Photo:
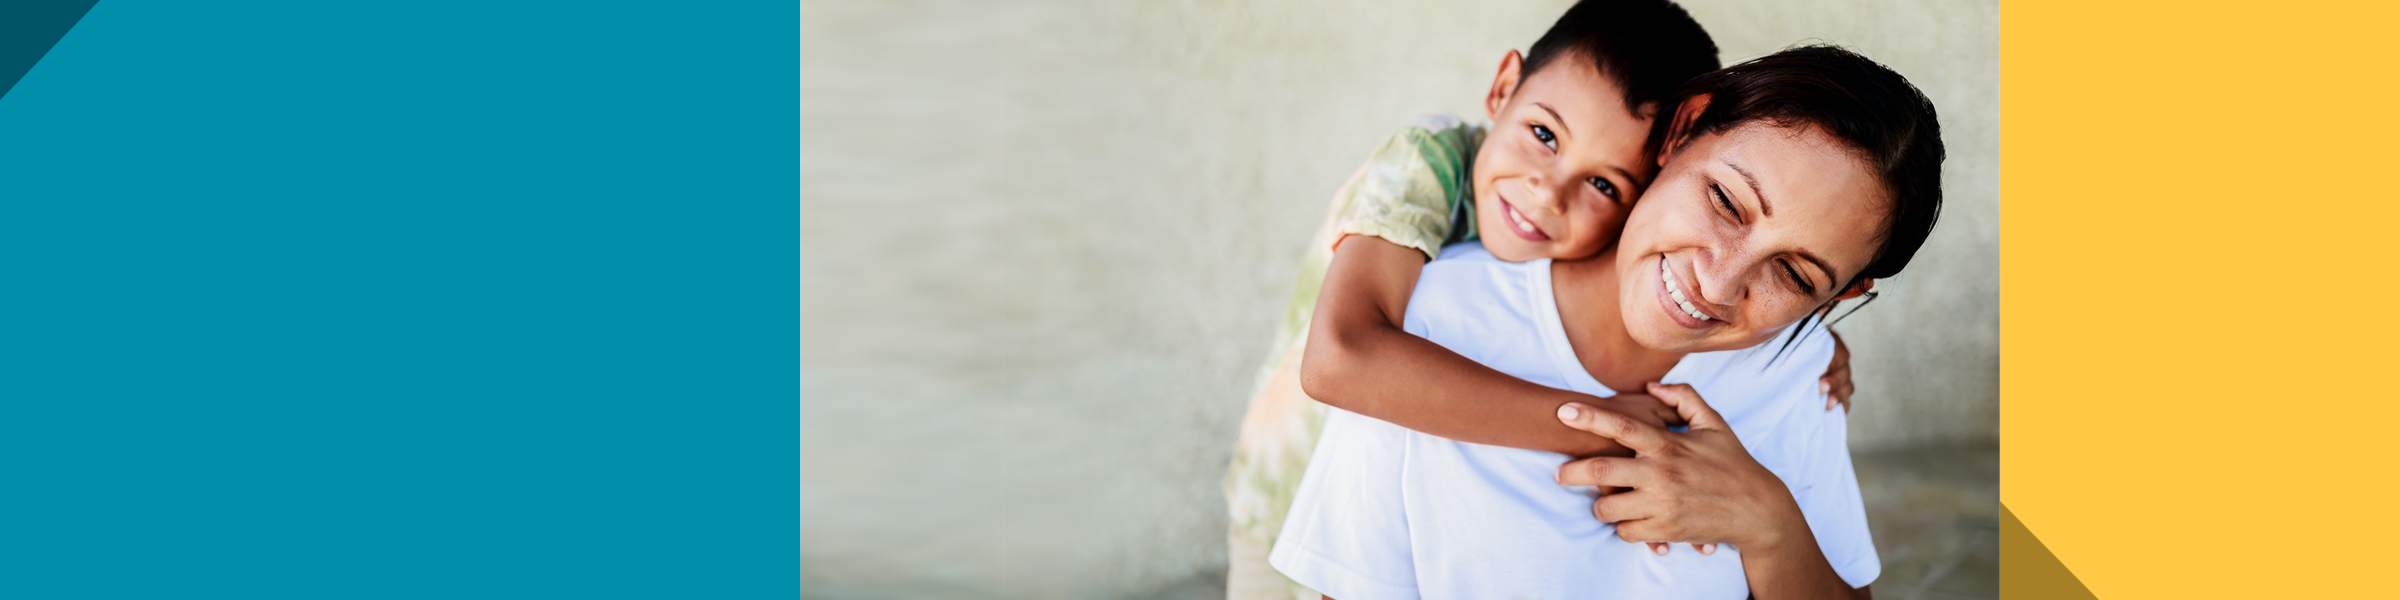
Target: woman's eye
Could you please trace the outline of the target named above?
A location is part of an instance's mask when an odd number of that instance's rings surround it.
[[[1555,152],[1557,148],[1555,141],[1555,136],[1545,127],[1541,125],[1531,125],[1531,130],[1535,137],[1547,147]]]
[[[1600,193],[1613,200],[1622,201],[1618,188],[1612,183],[1605,179],[1598,177],[1593,177],[1588,180]]]
[[[1805,295],[1814,296],[1814,287],[1809,284],[1805,277],[1799,274],[1789,261],[1780,261],[1779,263],[1787,273],[1796,289]]]
[[[1713,183],[1709,185],[1709,190],[1719,204],[1728,214],[1734,216],[1738,221],[1739,217],[1739,212],[1730,200],[1728,195],[1724,193],[1721,187]]]

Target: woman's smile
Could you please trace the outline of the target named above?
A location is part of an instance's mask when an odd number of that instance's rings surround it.
[[[1706,328],[1721,320],[1702,309],[1704,302],[1694,302],[1690,299],[1699,297],[1696,288],[1687,292],[1662,255],[1659,261],[1661,277],[1659,296],[1662,307],[1678,325],[1691,329],[1701,329]]]

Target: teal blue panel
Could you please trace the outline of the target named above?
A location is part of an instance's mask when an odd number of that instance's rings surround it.
[[[0,103],[0,470],[0,598],[788,598],[797,595],[797,6],[792,3],[443,2],[111,2],[97,4]]]
[[[0,4],[0,97],[4,97],[7,92],[88,10],[97,0],[13,0]]]

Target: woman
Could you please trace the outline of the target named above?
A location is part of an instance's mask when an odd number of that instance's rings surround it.
[[[1802,335],[1838,301],[1867,293],[1874,279],[1899,273],[1928,234],[1939,208],[1941,145],[1931,103],[1894,72],[1836,47],[1796,48],[1696,78],[1668,125],[1662,172],[1634,207],[1619,245],[1595,259],[1547,265],[1548,294],[1574,363],[1610,389],[1630,389],[1668,376],[1679,364],[1729,351],[1775,354],[1812,343]],[[1592,409],[1595,397],[1527,382],[1421,339],[1311,339],[1306,392],[1329,405],[1451,440],[1581,455],[1610,449],[1585,431],[1602,434],[1639,454],[1633,459],[1606,457],[1568,463],[1555,474],[1561,484],[1624,487],[1581,509],[1616,525],[1613,535],[1628,541],[1730,543],[1741,549],[1739,572],[1757,597],[1844,597],[1861,592],[1876,570],[1860,517],[1845,538],[1843,562],[1829,561],[1812,523],[1830,521],[1802,505],[1857,506],[1838,421],[1830,427],[1837,468],[1782,473],[1761,463],[1790,464],[1777,454],[1754,456],[1734,431],[1754,410],[1728,420],[1687,388],[1645,386],[1692,427],[1675,433],[1628,416]],[[1275,556],[1287,575],[1316,560],[1319,573],[1372,573],[1375,564],[1416,564],[1402,579],[1483,582],[1506,578],[1477,570],[1492,565],[1521,565],[1568,553],[1482,560],[1426,560],[1425,533],[1459,517],[1403,502],[1397,520],[1329,502],[1352,492],[1311,493],[1340,483],[1305,483]],[[1308,478],[1319,479],[1321,463],[1334,473],[1391,467],[1401,472],[1443,462],[1342,451],[1331,419]],[[1391,544],[1346,544],[1310,549],[1311,531],[1362,531],[1401,522],[1400,551],[1421,554],[1387,562]],[[1729,389],[1815,390],[1817,368],[1763,370]],[[1474,542],[1479,530],[1440,533],[1483,551],[1541,548],[1540,540]],[[1751,419],[1742,436],[1773,436],[1779,421]],[[1812,477],[1807,493],[1849,498],[1813,502],[1785,480]],[[1525,511],[1556,509],[1559,497],[1516,496],[1527,497]],[[1394,476],[1391,480],[1459,484],[1458,478]],[[1566,550],[1588,547],[1588,537],[1562,533]],[[1582,566],[1567,561],[1551,572],[1566,578]],[[1412,439],[1411,452],[1451,450]],[[1408,306],[1410,322],[1418,322],[1422,294]],[[1479,450],[1459,449],[1460,464],[1473,463]],[[1364,557],[1345,565],[1344,551]]]

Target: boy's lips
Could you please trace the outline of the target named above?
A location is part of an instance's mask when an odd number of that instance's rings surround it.
[[[1545,242],[1551,239],[1529,220],[1516,210],[1513,205],[1503,198],[1495,196],[1511,231],[1521,238],[1535,242]]]

